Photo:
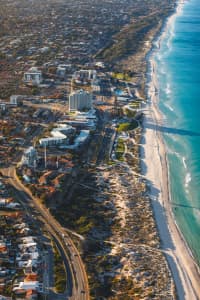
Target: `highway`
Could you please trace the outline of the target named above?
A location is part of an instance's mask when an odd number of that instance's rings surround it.
[[[49,296],[47,298],[51,300],[60,300],[64,299],[73,300],[89,300],[89,290],[87,276],[84,265],[78,251],[73,242],[69,236],[66,231],[54,218],[48,211],[40,202],[40,200],[33,196],[28,188],[23,185],[19,180],[17,176],[15,167],[8,167],[10,168],[1,169],[2,174],[8,178],[8,182],[16,189],[16,192],[20,198],[23,206],[33,210],[35,208],[38,214],[38,218],[44,222],[46,229],[54,239],[59,249],[62,256],[66,271],[67,275],[67,283],[66,290],[64,294],[56,294],[50,290]]]

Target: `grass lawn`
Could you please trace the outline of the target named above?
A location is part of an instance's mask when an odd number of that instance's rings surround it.
[[[121,123],[118,128],[117,131],[120,132],[132,130],[138,127],[138,122],[134,120],[130,121],[132,122]]]

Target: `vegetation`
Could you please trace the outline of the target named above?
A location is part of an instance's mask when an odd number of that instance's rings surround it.
[[[128,72],[127,74],[126,72],[120,73],[114,73],[113,71],[112,76],[112,78],[120,80],[130,81],[131,79],[130,73]]]
[[[141,18],[134,19],[134,22],[132,22],[117,34],[116,35],[114,40],[105,48],[98,54],[98,58],[102,58],[106,61],[112,64],[118,62],[122,59],[126,57],[134,54],[141,49],[150,31],[154,28],[159,25],[160,20],[164,15],[168,13],[168,10],[164,11],[161,11],[156,14],[152,14],[145,16]]]
[[[111,225],[110,220],[113,220],[113,212],[108,210],[101,202],[95,201],[94,191],[86,186],[81,186],[81,188],[76,188],[71,199],[68,198],[68,192],[66,191],[65,201],[62,205],[52,212],[62,224],[82,235],[86,239],[79,245],[82,256],[86,264],[90,287],[91,299],[96,299],[96,296],[107,297],[111,294],[110,289],[111,283],[110,278],[102,284],[99,275],[100,273],[111,269],[111,257],[106,254],[110,252],[108,244],[104,244],[104,239],[107,240],[111,233]],[[89,173],[80,173],[79,178],[83,179],[86,185],[95,187],[96,183],[94,178],[94,174],[91,169]]]
[[[131,110],[127,108],[125,110],[125,115],[130,118],[134,118],[136,114],[136,111]]]
[[[123,161],[123,157],[125,149],[125,145],[123,140],[119,138],[118,141],[116,149],[116,158],[121,161]]]
[[[58,293],[62,293],[65,291],[66,287],[66,272],[61,255],[55,243],[56,242],[53,242],[54,260],[54,272],[55,284],[55,288]]]
[[[129,131],[134,129],[138,127],[138,123],[137,121],[133,119],[131,122],[121,123],[118,128],[117,130],[118,132]]]

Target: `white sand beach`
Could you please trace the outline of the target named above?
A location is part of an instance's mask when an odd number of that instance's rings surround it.
[[[168,169],[166,155],[166,151],[162,136],[162,117],[157,106],[158,100],[156,84],[155,63],[151,61],[152,65],[151,85],[149,88],[149,98],[150,98],[145,111],[144,126],[143,148],[143,173],[146,177],[149,183],[150,194],[154,211],[156,221],[161,240],[161,246],[165,254],[174,279],[179,299],[193,300],[200,299],[200,272],[177,226],[171,209],[169,188],[168,179]]]

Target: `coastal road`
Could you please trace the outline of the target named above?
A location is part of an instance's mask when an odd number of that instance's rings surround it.
[[[22,201],[25,206],[35,208],[40,218],[44,223],[47,230],[53,237],[62,255],[65,266],[68,276],[68,285],[64,294],[54,294],[52,298],[51,292],[49,299],[60,300],[64,299],[67,300],[89,300],[89,290],[87,277],[83,263],[78,251],[75,246],[73,242],[67,233],[65,228],[63,228],[40,202],[40,200],[33,196],[27,187],[26,187],[21,183],[16,175],[16,171],[14,167],[9,167],[9,168],[1,170],[4,176],[7,176],[9,183],[15,188],[17,192],[20,196]]]
[[[107,127],[106,127],[103,134],[103,139],[100,148],[97,158],[96,164],[97,166],[105,162],[106,164],[106,158],[109,159],[111,144],[112,146],[113,137],[115,134],[115,130],[111,128]]]

